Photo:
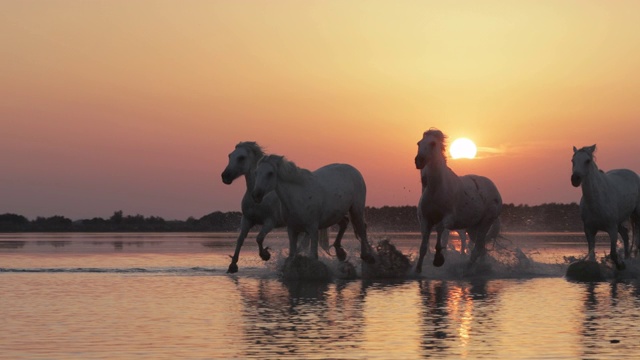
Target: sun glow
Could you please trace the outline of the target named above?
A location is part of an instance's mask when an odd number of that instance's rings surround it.
[[[470,139],[466,138],[459,138],[451,143],[450,150],[450,154],[453,159],[457,159],[464,158],[471,159],[475,158],[477,152],[477,148],[475,144]]]

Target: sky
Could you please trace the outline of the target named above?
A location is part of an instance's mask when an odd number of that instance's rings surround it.
[[[367,206],[417,205],[420,195],[420,175],[413,162],[422,133],[435,126],[452,140],[460,136],[472,139],[479,148],[477,159],[448,160],[448,165],[459,175],[474,173],[493,179],[507,204],[577,203],[582,193],[570,185],[572,147],[597,144],[597,163],[602,170],[625,167],[640,173],[640,2],[634,1],[339,1],[130,1],[0,0],[0,212],[34,217],[60,215],[75,219],[111,216],[114,211],[175,219],[197,218],[214,211],[239,211],[245,181],[224,185],[220,176],[236,143],[255,140],[270,153],[284,155],[299,166],[312,170],[333,162],[350,163],[361,171],[367,184]]]

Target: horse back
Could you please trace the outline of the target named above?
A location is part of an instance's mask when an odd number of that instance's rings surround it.
[[[462,222],[474,222],[478,216],[494,219],[497,219],[501,211],[502,205],[502,198],[495,184],[489,179],[485,177],[476,175],[466,175],[460,177],[462,184],[462,188],[458,195],[458,199],[456,209],[457,217]]]
[[[319,185],[324,190],[330,192],[353,192],[362,189],[366,189],[364,179],[360,172],[354,167],[348,164],[342,164],[337,163],[324,166],[313,172],[313,174]]]
[[[628,169],[614,169],[605,173],[609,186],[609,191],[614,194],[613,196],[620,205],[619,206],[620,210],[625,213],[633,210],[640,211],[640,177],[635,172]]]
[[[615,169],[609,171],[605,173],[607,179],[609,183],[613,185],[614,187],[630,194],[632,193],[636,193],[640,194],[640,178],[637,173],[628,169]]]
[[[366,185],[363,177],[359,171],[353,166],[346,164],[330,164],[320,168],[313,172],[314,182],[315,182],[314,191],[320,200],[321,205],[320,212],[321,223],[326,224],[330,223],[332,224],[340,220],[348,211],[354,207],[363,211],[366,199]]]

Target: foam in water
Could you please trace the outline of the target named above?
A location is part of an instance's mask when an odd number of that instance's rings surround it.
[[[363,278],[371,280],[380,279],[416,279],[427,278],[449,280],[466,280],[475,278],[494,279],[523,279],[543,277],[564,277],[574,281],[578,275],[568,275],[568,270],[580,273],[588,270],[589,265],[570,265],[579,258],[571,256],[559,262],[549,263],[535,261],[531,254],[518,247],[507,244],[494,243],[487,249],[487,254],[479,259],[474,265],[469,266],[469,254],[461,254],[453,249],[449,249],[444,254],[446,263],[441,267],[425,266],[421,274],[415,273],[415,265],[418,255],[414,253],[404,254],[393,244],[391,239],[385,238],[377,243],[372,250],[376,261],[373,265],[361,261],[354,249],[350,249],[347,261],[341,262],[331,255],[321,254],[318,261],[299,255],[295,261],[288,263],[286,253],[281,251],[273,260],[267,263],[267,268],[286,279],[314,280],[351,279]],[[597,264],[601,276],[579,275],[585,277],[583,281],[617,280],[626,279],[640,279],[640,258],[625,259],[626,269],[619,271],[612,267],[605,257]],[[426,264],[430,264],[433,254],[428,252]]]
[[[578,258],[574,256],[564,256],[565,263],[570,264],[567,268],[565,277],[570,280],[582,282],[604,281],[611,280],[625,280],[640,279],[640,258],[634,258],[624,259],[624,252],[618,254],[619,259],[623,259],[624,263],[624,269],[618,270],[611,261],[609,255],[605,255],[597,261],[587,260],[582,258]]]
[[[391,243],[389,239],[382,239],[375,247],[375,251],[373,255],[376,263],[370,264],[362,262],[362,276],[365,278],[375,279],[402,278],[406,276],[411,267],[411,260],[400,251]]]
[[[332,275],[327,265],[321,261],[299,254],[291,258],[286,259],[281,270],[283,278],[287,280],[327,280],[331,279]]]

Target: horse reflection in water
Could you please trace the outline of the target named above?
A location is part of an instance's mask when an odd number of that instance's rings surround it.
[[[271,256],[267,248],[262,246],[266,236],[272,229],[285,226],[280,207],[280,201],[275,193],[266,194],[260,203],[255,202],[251,195],[255,182],[255,172],[258,162],[265,154],[262,148],[255,142],[239,142],[229,156],[229,162],[221,176],[224,184],[230,184],[240,176],[245,176],[246,184],[246,190],[241,203],[242,215],[239,234],[236,243],[236,248],[227,272],[234,273],[238,271],[238,262],[241,248],[248,233],[253,226],[257,224],[262,225],[256,239],[259,249],[259,255],[265,261],[269,260]],[[327,232],[326,230],[319,235],[322,247],[327,248]],[[308,239],[303,237],[299,239],[302,248],[308,247]]]
[[[424,256],[427,254],[429,237],[432,229],[436,225],[437,235],[436,251],[433,263],[436,267],[442,266],[445,260],[443,254],[442,238],[443,232],[452,229],[466,229],[475,245],[472,251],[468,267],[474,264],[478,258],[486,253],[485,242],[490,228],[497,220],[502,207],[502,199],[494,183],[486,177],[474,175],[468,175],[459,177],[447,166],[445,152],[445,136],[440,130],[431,129],[423,134],[423,138],[418,143],[418,151],[415,161],[416,168],[421,170],[427,167],[426,178],[426,186],[418,204],[418,214],[422,224],[422,239],[416,271],[421,273]]]
[[[303,358],[313,354],[334,354],[325,357],[334,358],[357,350],[365,340],[362,334],[364,319],[362,308],[362,291],[358,282],[335,283],[326,282],[286,281],[271,279],[239,278],[229,279],[236,284],[244,319],[241,324],[248,345],[242,357],[274,358],[293,357]],[[349,343],[345,343],[345,339],[349,339]]]
[[[580,329],[582,346],[579,348],[583,351],[578,358],[604,358],[603,354],[611,353],[611,345],[620,342],[624,343],[627,351],[632,352],[631,348],[638,348],[633,340],[631,344],[622,339],[626,338],[625,334],[637,334],[637,321],[619,321],[623,319],[637,318],[637,304],[640,299],[640,285],[637,281],[631,282],[614,282],[587,282],[578,284],[583,302],[583,308],[581,312],[583,317]],[[610,329],[615,329],[615,335],[609,335]],[[609,338],[608,341],[602,341],[603,338]]]
[[[619,270],[626,268],[623,261],[618,260],[617,249],[617,233],[623,238],[625,258],[630,256],[629,240],[628,231],[623,224],[626,220],[631,219],[635,246],[640,246],[640,177],[633,171],[626,169],[618,169],[609,171],[605,173],[599,170],[595,162],[594,155],[596,145],[580,148],[573,147],[571,184],[575,187],[582,187],[582,197],[580,203],[581,216],[588,245],[588,257],[590,261],[595,261],[595,236],[599,230],[607,232],[610,238],[610,258]]]
[[[496,307],[493,305],[501,288],[501,284],[493,282],[493,284],[482,279],[475,279],[470,282],[454,282],[439,280],[429,280],[423,279],[418,282],[421,301],[421,332],[422,336],[421,345],[426,356],[431,356],[434,350],[448,354],[456,353],[461,357],[467,357],[473,348],[474,339],[484,339],[484,334],[489,334],[498,330],[495,323],[487,320],[495,316]]]
[[[349,214],[356,236],[361,242],[361,258],[368,263],[374,263],[373,251],[368,243],[364,218],[366,187],[363,177],[358,170],[348,164],[332,164],[324,166],[313,172],[298,167],[293,163],[278,155],[267,155],[260,160],[257,167],[255,185],[252,195],[257,203],[261,203],[268,194],[275,191],[281,201],[283,214],[286,221],[289,240],[289,259],[296,254],[297,238],[300,233],[306,232],[311,238],[310,258],[318,259],[318,230],[327,228],[335,224],[341,226],[333,246],[340,261],[346,260],[346,253],[341,245],[341,240],[347,225],[345,214]]]

